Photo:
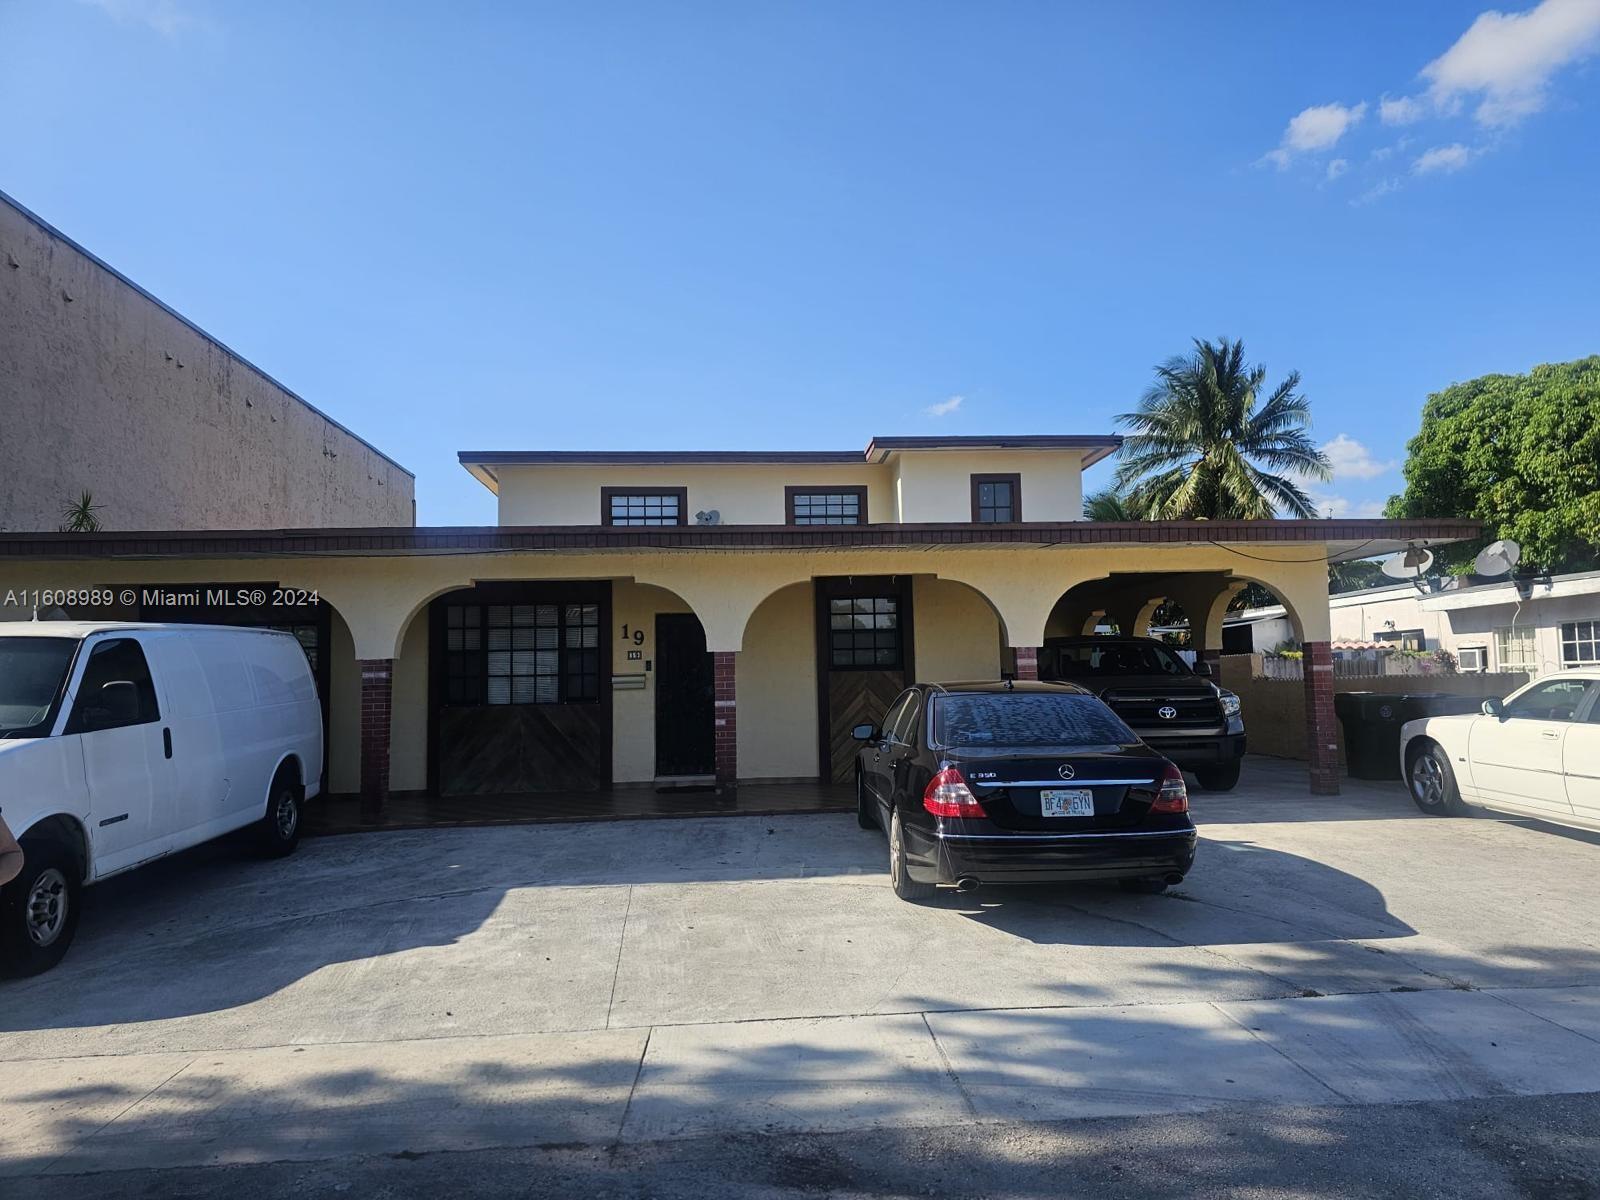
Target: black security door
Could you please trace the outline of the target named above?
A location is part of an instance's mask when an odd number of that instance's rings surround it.
[[[699,619],[692,614],[658,614],[656,620],[656,772],[658,777],[711,775],[715,769],[713,656],[706,651],[705,633]]]

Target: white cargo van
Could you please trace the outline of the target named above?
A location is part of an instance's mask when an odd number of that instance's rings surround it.
[[[323,762],[322,712],[308,662],[294,636],[270,630],[235,627],[63,622],[0,623],[0,813],[22,846],[27,860],[20,876],[0,891],[0,973],[34,974],[58,963],[75,933],[83,886],[248,825],[266,854],[287,855],[298,842],[303,802],[319,793]]]

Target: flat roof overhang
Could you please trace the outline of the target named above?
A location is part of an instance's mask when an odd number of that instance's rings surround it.
[[[899,452],[993,451],[998,450],[1057,451],[1076,449],[1083,452],[1081,467],[1086,468],[1117,452],[1123,440],[1120,435],[1009,435],[874,437],[864,451],[742,451],[710,450],[644,451],[472,450],[458,452],[458,463],[498,495],[499,476],[497,466],[643,466],[832,465],[878,465]]]
[[[1396,552],[1413,545],[1431,547],[1480,537],[1481,522],[1462,519],[1412,520],[1355,520],[1176,521],[1168,522],[1037,522],[985,525],[962,523],[837,526],[743,525],[650,527],[582,526],[523,526],[418,527],[269,530],[0,534],[0,561],[28,560],[361,557],[549,552],[588,553],[659,551],[813,551],[960,548],[1251,545],[1289,548],[1308,543],[1325,545],[1330,563]]]

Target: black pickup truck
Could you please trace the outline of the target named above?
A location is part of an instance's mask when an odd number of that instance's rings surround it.
[[[1039,655],[1038,667],[1040,680],[1069,682],[1092,690],[1130,726],[1145,743],[1182,768],[1192,772],[1206,790],[1228,791],[1237,785],[1246,742],[1238,697],[1213,683],[1203,662],[1195,671],[1162,642],[1142,637],[1094,636],[1048,638]]]

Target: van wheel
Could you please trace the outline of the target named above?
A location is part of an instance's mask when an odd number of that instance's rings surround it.
[[[896,811],[892,816],[889,835],[890,869],[891,884],[896,895],[903,900],[911,902],[921,902],[931,899],[937,891],[936,885],[917,881],[911,878],[907,866],[901,818]]]
[[[856,814],[859,827],[863,829],[874,829],[877,825],[871,802],[866,795],[863,772],[858,768],[855,775],[856,793]]]
[[[279,771],[270,788],[266,812],[257,825],[256,841],[259,851],[266,857],[283,857],[293,852],[299,840],[302,821],[302,790],[289,771]]]
[[[1426,814],[1434,816],[1464,816],[1469,814],[1469,808],[1461,799],[1459,789],[1447,754],[1436,742],[1426,741],[1410,754],[1406,771],[1408,791],[1418,809]]]
[[[1196,777],[1202,788],[1207,791],[1224,792],[1233,790],[1238,784],[1241,772],[1241,762],[1236,759],[1225,765],[1204,767],[1195,769]]]
[[[75,855],[55,841],[23,841],[25,861],[21,875],[0,890],[0,973],[16,977],[36,975],[54,967],[65,955],[75,935],[81,909],[82,873]]]

